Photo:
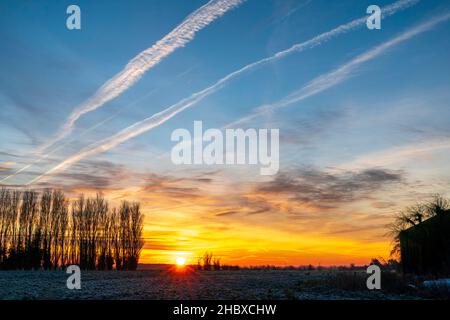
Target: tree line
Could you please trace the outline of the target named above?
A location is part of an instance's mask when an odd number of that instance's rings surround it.
[[[138,264],[141,250],[144,243],[142,235],[143,227],[143,216],[141,212],[139,203],[123,201],[119,208],[110,208],[109,204],[100,193],[91,198],[80,195],[77,200],[71,202],[62,191],[49,189],[42,192],[13,190],[2,188],[0,192],[0,269],[7,270],[22,269],[26,270],[53,269],[64,268],[69,265],[79,265],[82,270],[135,270]]]

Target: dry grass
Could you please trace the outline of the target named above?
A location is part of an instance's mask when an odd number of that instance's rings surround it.
[[[448,287],[442,286],[435,286],[427,288],[423,286],[423,279],[418,277],[410,276],[406,276],[396,272],[388,271],[383,271],[381,277],[381,288],[380,293],[394,295],[402,295],[412,297],[427,299],[450,299],[450,291]],[[368,275],[362,271],[340,271],[336,272],[328,272],[321,276],[313,276],[309,278],[298,282],[296,289],[302,291],[326,291],[333,290],[353,292],[365,292],[369,291],[366,285]]]

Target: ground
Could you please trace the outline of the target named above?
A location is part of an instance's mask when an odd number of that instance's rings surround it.
[[[365,289],[365,276],[362,272],[357,277],[351,276],[350,284],[347,276],[337,282],[334,274],[329,272],[290,270],[247,270],[196,271],[192,270],[181,272],[169,267],[160,267],[143,270],[122,272],[118,271],[82,271],[81,277],[82,285],[81,290],[69,290],[66,286],[67,274],[63,271],[0,271],[0,299],[252,299],[408,299],[418,299],[417,295],[406,293],[390,293],[383,291]],[[346,275],[353,274],[346,271]]]

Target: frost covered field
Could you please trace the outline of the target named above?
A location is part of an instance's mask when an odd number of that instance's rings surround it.
[[[67,275],[62,271],[0,271],[0,299],[7,299],[410,299],[415,297],[404,293],[395,294],[378,291],[370,291],[364,288],[365,283],[360,283],[365,277],[350,278],[350,283],[346,280],[338,282],[331,273],[315,271],[311,272],[295,270],[260,270],[196,271],[176,272],[166,267],[160,267],[147,270],[118,272],[114,271],[90,271],[82,272],[82,290],[69,290],[66,286]]]

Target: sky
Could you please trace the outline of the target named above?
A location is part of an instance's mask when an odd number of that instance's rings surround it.
[[[144,234],[146,241],[141,259],[144,263],[172,263],[177,256],[185,256],[190,263],[205,251],[210,251],[229,264],[319,265],[366,264],[373,258],[389,258],[391,243],[387,226],[399,210],[438,193],[449,197],[450,167],[450,60],[450,4],[446,1],[431,0],[371,1],[282,0],[146,1],[19,1],[5,0],[0,3],[0,186],[40,189],[48,187],[64,189],[70,197],[101,192],[114,204],[124,200],[140,201],[145,218]],[[204,128],[278,128],[280,133],[280,170],[275,176],[261,176],[256,165],[174,165],[171,160],[171,133],[180,127],[192,131],[195,120],[202,120]],[[365,25],[366,9],[372,3],[385,9],[380,30],[369,30]],[[66,29],[67,7],[75,3],[81,8],[81,30]]]

